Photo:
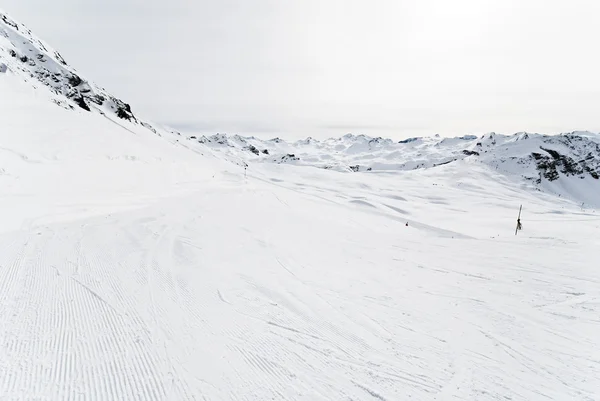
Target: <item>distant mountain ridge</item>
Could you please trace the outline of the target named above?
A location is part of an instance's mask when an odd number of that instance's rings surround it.
[[[428,137],[418,137],[397,141],[387,138],[348,134],[342,137],[320,140],[309,137],[303,140],[288,142],[279,138],[264,140],[253,137],[219,134],[197,137],[188,135],[188,140],[195,141],[225,153],[233,153],[251,162],[280,163],[284,155],[293,155],[295,164],[349,172],[383,170],[410,170],[433,167],[465,159],[478,160],[495,168],[510,162],[524,170],[534,166],[537,174],[526,176],[530,179],[554,181],[562,175],[596,179],[600,178],[600,135],[588,132],[573,132],[567,134],[549,135],[522,133],[511,135],[487,134],[480,137],[469,135],[454,138]]]
[[[200,143],[222,153],[253,163],[294,164],[344,172],[366,172],[405,171],[434,168],[453,163],[477,163],[509,176],[514,177],[556,194],[575,193],[574,199],[600,199],[600,135],[581,131],[555,135],[532,134],[523,132],[512,135],[491,133],[481,136],[467,135],[455,138],[429,137],[418,137],[397,141],[387,138],[348,134],[341,137],[322,140],[311,138],[290,142],[277,138],[267,140],[236,135],[187,136],[188,140]]]

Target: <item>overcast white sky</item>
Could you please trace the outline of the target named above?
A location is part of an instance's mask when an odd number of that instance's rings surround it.
[[[332,136],[350,132],[395,137],[436,134],[457,135],[470,133],[531,131],[552,133],[582,129],[600,131],[600,61],[599,44],[600,0],[182,0],[2,0],[1,7],[62,53],[69,63],[82,73],[132,105],[133,110],[153,120],[206,133],[223,132],[288,136]]]

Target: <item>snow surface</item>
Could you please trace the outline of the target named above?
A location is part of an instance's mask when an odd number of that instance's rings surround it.
[[[433,167],[450,154],[434,138],[384,146],[410,145],[411,158],[428,164],[418,169],[382,168],[352,175],[315,167],[305,159],[310,152],[320,159],[331,153],[315,140],[289,145],[280,140],[281,155],[305,147],[296,164],[262,163],[242,146],[225,148],[179,137],[110,115],[56,106],[57,95],[43,86],[34,87],[12,69],[0,77],[0,400],[598,400],[600,396],[600,272],[598,265],[600,214],[591,206],[572,201],[580,192],[558,197],[542,185],[571,185],[593,201],[599,181],[561,173],[559,180],[537,184],[471,156]],[[368,157],[361,139],[340,138],[340,153]],[[446,140],[458,155],[475,138]],[[523,231],[514,236],[516,213],[523,204]],[[585,147],[559,149],[572,155]],[[346,164],[348,155],[334,158]],[[234,142],[249,139],[224,137]]]

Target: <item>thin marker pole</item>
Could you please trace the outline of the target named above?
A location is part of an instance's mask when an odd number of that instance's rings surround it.
[[[519,211],[517,222],[517,226],[515,232],[515,234],[516,236],[519,229],[520,223],[520,218],[522,209],[522,205],[521,204]]]

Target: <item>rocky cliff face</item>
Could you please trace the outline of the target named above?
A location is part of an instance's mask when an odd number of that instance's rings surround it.
[[[26,26],[16,21],[0,10],[0,63],[5,65],[6,73],[16,74],[26,81],[37,87],[45,87],[54,94],[54,101],[59,105],[66,108],[78,107],[86,111],[96,111],[113,115],[121,119],[132,121],[136,121],[130,105],[107,92],[76,72],[59,53],[33,34]]]
[[[551,181],[557,180],[561,175],[568,176],[583,177],[587,174],[595,179],[600,179],[600,144],[590,141],[586,141],[585,138],[576,135],[570,134],[557,137],[552,140],[545,141],[551,144],[558,142],[568,151],[563,153],[540,145],[540,152],[532,152],[532,157],[535,162],[540,175],[537,181],[539,183],[544,179]]]

